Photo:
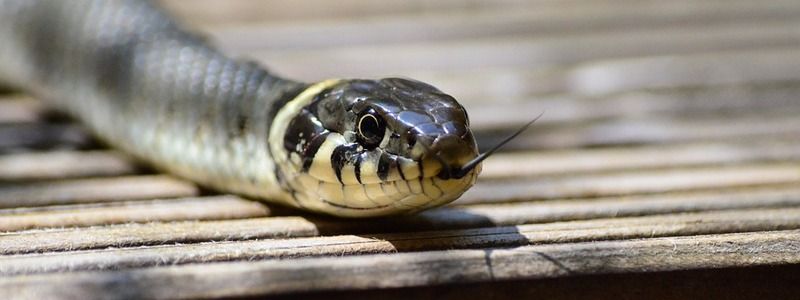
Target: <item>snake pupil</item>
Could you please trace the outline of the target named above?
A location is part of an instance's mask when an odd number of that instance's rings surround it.
[[[385,125],[382,118],[375,113],[373,109],[369,109],[359,117],[358,126],[358,134],[360,141],[365,148],[373,149],[381,143],[385,132]]]

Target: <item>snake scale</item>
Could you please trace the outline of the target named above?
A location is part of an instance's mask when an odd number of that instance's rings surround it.
[[[119,0],[0,0],[0,81],[33,94],[83,122],[100,139],[157,168],[214,189],[337,216],[364,217],[416,212],[453,201],[475,183],[484,155],[479,155],[465,109],[452,97],[427,84],[410,79],[386,78],[377,80],[335,79],[309,84],[282,78],[247,60],[229,58],[199,36],[185,29],[151,1]]]

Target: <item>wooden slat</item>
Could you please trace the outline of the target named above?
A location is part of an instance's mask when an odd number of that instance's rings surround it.
[[[729,84],[739,84],[800,79],[797,69],[800,65],[795,59],[800,48],[791,48],[741,52],[675,56],[605,62],[582,68],[572,74],[571,86],[573,92],[584,94],[599,94],[648,88],[662,88],[666,87]]]
[[[675,88],[652,90],[637,90],[602,96],[584,96],[572,94],[542,95],[531,95],[518,98],[505,98],[485,95],[483,103],[479,103],[474,99],[463,104],[470,111],[483,112],[470,114],[471,123],[478,130],[513,128],[530,121],[533,112],[544,112],[544,116],[538,121],[538,125],[553,123],[572,123],[576,126],[586,122],[650,116],[661,118],[676,117],[680,118],[711,119],[718,118],[722,115],[741,116],[764,114],[780,114],[780,112],[795,112],[800,110],[800,103],[792,96],[800,90],[800,81],[766,83],[764,84],[750,84]],[[516,108],[509,110],[509,106]]]
[[[158,198],[183,197],[195,196],[199,193],[198,189],[194,184],[161,175],[152,176],[137,176],[70,180],[24,184],[7,186],[0,186],[0,208],[27,207],[64,204],[121,201],[137,199]]]
[[[116,269],[235,260],[253,260],[271,258],[294,258],[308,256],[350,255],[404,251],[425,251],[451,249],[513,247],[534,244],[565,243],[674,236],[800,228],[800,209],[781,209],[777,210],[756,210],[618,219],[494,228],[368,236],[345,236],[217,243],[206,243],[155,247],[144,249],[118,249],[8,256],[0,257],[0,274],[9,275],[37,273]]]
[[[308,291],[403,287],[517,279],[528,279],[626,272],[640,273],[691,269],[793,264],[800,263],[800,231],[777,231],[697,236],[530,246],[508,249],[461,250],[350,257],[329,257],[276,261],[205,264],[104,273],[58,274],[4,278],[0,280],[0,292],[10,295],[23,294],[38,298],[56,295],[72,295],[86,299],[126,297],[169,298],[187,298],[256,295]]]
[[[56,229],[0,234],[0,251],[3,255],[53,251],[70,251],[114,247],[130,247],[177,243],[190,243],[288,237],[314,236],[318,233],[313,223],[298,217],[282,217],[254,218],[265,213],[263,209],[245,202],[221,200],[220,206],[233,204],[233,207],[224,207],[222,211],[242,210],[236,215],[228,213],[225,217],[238,216],[249,216],[251,218],[214,221],[187,221],[179,222],[175,219],[161,218],[169,223],[154,222],[141,224],[131,223],[101,226],[80,228]],[[207,203],[196,201],[192,202],[182,201],[179,205],[203,205]],[[157,209],[174,210],[174,206],[159,205]],[[196,217],[202,219],[205,215],[195,214]],[[217,213],[214,217],[222,217],[223,213]],[[126,221],[132,221],[126,213]],[[134,208],[134,219],[138,211]],[[221,199],[210,199],[210,201],[216,201]],[[218,204],[212,208],[219,208]]]
[[[567,126],[534,126],[509,143],[506,149],[533,149],[612,146],[708,141],[732,141],[737,142],[751,139],[772,138],[797,139],[800,135],[800,121],[792,109],[781,112],[772,112],[761,114],[733,114],[670,116],[632,116],[627,118],[567,124]],[[475,135],[482,146],[495,145],[509,134],[508,132],[483,132],[478,130]],[[534,111],[529,114],[534,117],[542,111]]]
[[[7,231],[16,231],[37,228],[51,228],[113,224],[138,222],[197,220],[210,220],[255,217],[261,217],[269,214],[269,210],[259,203],[232,196],[220,196],[219,197],[187,198],[164,200],[157,200],[121,202],[100,206],[93,205],[87,206],[78,205],[61,207],[54,209],[25,211],[7,210],[0,212],[0,232]]]
[[[760,49],[748,51],[733,51],[675,56],[660,56],[631,59],[616,59],[571,67],[542,69],[516,68],[498,68],[450,71],[412,72],[408,76],[433,83],[456,96],[466,104],[538,102],[554,97],[562,102],[577,98],[589,103],[608,98],[614,99],[629,93],[654,94],[663,98],[671,96],[681,99],[707,91],[712,98],[693,105],[728,105],[729,101],[736,103],[755,99],[742,99],[746,96],[759,92],[766,94],[779,92],[786,89],[797,88],[798,76],[793,68],[795,54],[800,48],[788,47],[773,49]],[[658,107],[659,102],[643,101],[646,107]],[[728,92],[728,100],[719,99],[721,92]],[[652,72],[652,69],[663,69],[663,72]],[[626,72],[635,79],[623,76]],[[550,101],[557,105],[558,101]]]
[[[797,196],[800,190],[796,183],[783,185],[772,185],[757,187],[737,188],[662,194],[580,199],[561,199],[533,202],[521,202],[498,205],[494,203],[479,204],[450,207],[426,211],[416,215],[366,221],[354,220],[345,221],[325,219],[313,219],[320,233],[331,234],[397,232],[459,228],[470,228],[579,220],[681,213],[686,212],[719,211],[740,209],[794,207],[800,205],[800,200]]]
[[[405,1],[398,3],[372,3],[368,1],[343,1],[333,4],[327,1],[313,0],[296,1],[291,5],[277,1],[247,0],[231,0],[222,5],[212,0],[164,0],[159,1],[184,20],[195,26],[222,26],[230,24],[268,22],[288,22],[301,24],[327,19],[344,20],[378,18],[385,19],[396,16],[408,19],[412,22],[415,16],[443,12],[457,13],[462,12],[504,11],[509,12],[539,9],[545,16],[554,13],[567,13],[584,12],[573,16],[570,26],[578,21],[588,22],[597,18],[590,13],[596,10],[608,9],[618,12],[619,20],[634,19],[644,14],[651,14],[655,17],[659,17],[658,12],[669,15],[674,10],[702,11],[709,6],[714,7],[723,15],[731,9],[727,6],[737,6],[737,1],[705,1],[701,2],[681,0],[667,3],[660,1],[556,1],[524,1],[512,0],[478,1],[438,1],[434,3],[427,1]],[[770,7],[777,11],[790,11],[795,3],[790,1],[775,5],[778,1],[773,0],[751,8],[740,16],[744,18],[758,16],[761,8]],[[639,9],[638,14],[624,14],[631,9]]]
[[[534,181],[522,180],[495,182],[479,182],[454,203],[456,204],[493,203],[540,200],[560,198],[574,198],[631,195],[635,194],[717,189],[776,184],[800,184],[800,163],[771,163],[761,164],[703,167],[680,169],[664,169],[644,171],[637,170],[625,172],[568,176],[566,177],[542,178]]]
[[[466,9],[475,10],[496,7],[512,7],[524,4],[547,3],[550,1],[534,1],[508,0],[478,1],[448,0],[432,2],[421,0],[382,3],[354,0],[347,0],[334,3],[322,0],[307,0],[291,4],[281,1],[239,0],[227,1],[223,4],[213,0],[160,0],[164,5],[186,20],[195,23],[216,23],[249,22],[260,20],[301,20],[327,18],[359,17],[380,16],[402,13],[417,13],[434,10],[453,10]],[[569,3],[575,1],[563,1]]]
[[[687,212],[707,212],[712,215],[716,211],[762,208],[790,208],[800,206],[800,199],[795,197],[800,191],[796,185],[704,192],[613,198],[574,200],[562,200],[502,205],[475,205],[431,210],[418,215],[368,220],[348,220],[321,218],[316,216],[192,222],[131,224],[99,227],[35,230],[0,235],[0,249],[5,254],[90,249],[108,247],[131,247],[175,243],[236,240],[263,238],[316,235],[367,234],[371,235],[389,232],[406,232],[451,229],[464,229],[497,226],[508,226],[537,223],[682,213]]]
[[[563,35],[585,32],[595,33],[633,28],[653,28],[679,25],[683,27],[701,27],[713,24],[744,22],[774,22],[780,20],[791,20],[800,16],[800,7],[794,1],[773,1],[765,3],[738,0],[719,2],[715,1],[691,2],[691,9],[687,9],[687,1],[674,1],[653,3],[629,2],[624,5],[609,6],[605,3],[586,2],[575,6],[551,5],[529,5],[520,7],[479,10],[443,10],[411,15],[407,14],[377,17],[292,22],[288,20],[265,19],[242,22],[238,19],[223,23],[197,23],[198,30],[206,32],[219,44],[239,52],[272,49],[295,48],[299,49],[378,44],[397,44],[413,42],[467,39],[497,36],[530,36]]]
[[[0,257],[0,274],[11,275],[52,272],[136,268],[166,265],[274,258],[295,258],[307,256],[354,255],[361,254],[443,250],[448,249],[516,247],[532,244],[567,243],[608,240],[758,231],[800,228],[800,209],[782,209],[778,210],[755,210],[617,219],[493,228],[367,236],[345,236],[236,242],[208,243],[154,247],[145,249],[118,249],[8,256]]]
[[[724,142],[700,142],[696,143],[656,145],[633,147],[611,147],[595,149],[577,149],[530,151],[497,154],[485,161],[481,174],[481,181],[489,180],[562,175],[567,176],[584,173],[605,172],[620,170],[644,170],[658,168],[673,168],[736,163],[794,161],[800,160],[800,140],[784,139],[753,139],[755,140]]]
[[[488,67],[519,67],[540,68],[627,57],[699,53],[703,52],[762,49],[769,47],[794,47],[799,34],[791,29],[799,24],[780,22],[772,24],[766,23],[751,24],[741,23],[723,26],[710,26],[699,29],[671,28],[657,29],[632,29],[626,32],[617,32],[600,35],[591,34],[536,38],[511,38],[507,37],[434,43],[412,43],[400,45],[374,45],[304,50],[262,51],[251,53],[238,53],[231,49],[227,50],[237,54],[249,54],[287,76],[311,81],[340,76],[373,77],[400,75],[412,70],[456,70]]]
[[[74,178],[78,177],[131,175],[137,171],[135,164],[119,152],[109,151],[54,151],[50,152],[32,152],[4,155],[0,155],[0,182],[7,181],[15,181]]]

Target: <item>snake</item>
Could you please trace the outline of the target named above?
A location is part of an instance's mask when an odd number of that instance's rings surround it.
[[[426,83],[406,78],[358,79],[331,79],[307,83],[280,77],[252,60],[227,56],[201,35],[186,28],[152,1],[119,0],[0,0],[0,81],[40,98],[56,109],[81,121],[99,140],[125,152],[135,158],[160,170],[212,189],[328,215],[343,217],[369,217],[413,213],[450,203],[475,184],[483,161],[492,151],[480,155],[465,108],[451,96]]]

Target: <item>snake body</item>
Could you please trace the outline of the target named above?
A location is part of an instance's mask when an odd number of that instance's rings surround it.
[[[337,216],[362,217],[414,212],[451,202],[473,185],[480,170],[479,163],[466,167],[479,154],[464,109],[454,99],[428,84],[408,79],[388,78],[378,80],[334,79],[309,84],[278,77],[253,62],[227,57],[199,36],[189,32],[151,2],[128,0],[0,0],[0,81],[21,88],[82,121],[98,138],[160,169],[211,188]]]

